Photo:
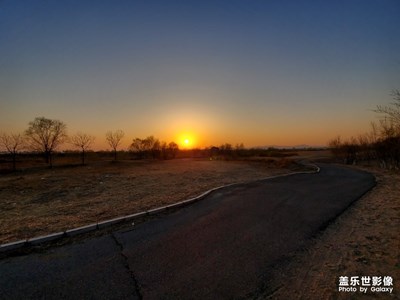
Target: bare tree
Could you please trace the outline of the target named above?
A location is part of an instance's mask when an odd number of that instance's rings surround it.
[[[225,159],[232,158],[233,150],[232,152],[233,148],[232,145],[228,143],[225,143],[219,147],[220,151],[220,152],[224,158]]]
[[[25,147],[24,139],[23,135],[19,134],[13,134],[15,133],[10,134],[2,133],[0,136],[0,145],[2,145],[5,150],[11,155],[13,164],[13,171],[17,170],[16,169],[16,158],[19,151]]]
[[[391,103],[391,105],[390,106],[386,106],[378,105],[376,109],[374,111],[378,113],[383,114],[394,126],[399,132],[400,130],[400,91],[398,90],[393,90],[391,94],[392,95],[395,102]]]
[[[371,125],[371,129],[369,133],[368,132],[368,137],[371,145],[372,145],[378,141],[379,135],[379,130],[377,124],[375,122],[371,122],[370,125]]]
[[[178,144],[177,144],[174,142],[170,142],[168,145],[168,150],[172,158],[175,158],[178,152],[179,152],[179,148]]]
[[[396,169],[400,169],[400,90],[394,90],[391,94],[395,101],[389,105],[384,106],[378,105],[374,111],[375,112],[381,115],[378,124],[374,122],[371,123],[371,132],[361,135],[357,139],[353,137],[347,141],[342,142],[339,138],[332,140],[329,144],[334,154],[346,157],[344,162],[356,164],[359,160],[369,162],[376,159],[383,168]]]
[[[162,150],[161,144],[159,140],[153,136],[150,136],[144,139],[136,138],[135,138],[130,146],[130,150],[136,153],[137,157],[141,159],[145,157],[147,158],[150,157],[154,159],[161,156]]]
[[[117,149],[120,144],[122,139],[124,136],[124,132],[121,130],[117,130],[114,132],[110,131],[106,133],[106,139],[111,148],[113,149],[114,153],[114,160],[117,160]]]
[[[58,120],[54,120],[41,117],[37,117],[35,120],[29,123],[29,126],[25,133],[28,138],[30,145],[31,149],[36,151],[43,152],[45,156],[46,162],[52,166],[52,155],[59,145],[63,143],[67,137],[66,129],[66,125],[62,122]]]
[[[174,159],[179,151],[179,146],[175,142],[171,142],[168,144],[165,142],[161,142],[160,145],[160,154],[164,160],[169,159]]]
[[[337,136],[337,137],[333,139],[328,142],[328,145],[331,150],[331,151],[336,158],[342,158],[342,156],[343,148],[342,150],[343,144],[340,136]]]
[[[143,140],[146,148],[146,151],[150,154],[153,159],[156,159],[160,154],[161,149],[161,145],[159,140],[153,136],[150,136]]]
[[[400,90],[393,90],[391,94],[393,96],[394,102],[387,106],[377,106],[375,112],[383,115],[383,118],[380,119],[380,137],[375,144],[375,148],[377,155],[381,162],[381,165],[390,169],[395,168],[400,168]]]
[[[133,152],[135,152],[138,158],[141,159],[144,157],[145,150],[145,146],[142,139],[138,138],[135,138],[129,148]]]
[[[71,137],[71,143],[75,146],[81,149],[82,165],[86,164],[85,163],[85,151],[87,151],[93,143],[95,139],[95,137],[81,132],[79,132],[74,135],[74,136]]]
[[[164,141],[163,141],[160,143],[161,155],[164,160],[168,159],[168,146],[166,142]]]

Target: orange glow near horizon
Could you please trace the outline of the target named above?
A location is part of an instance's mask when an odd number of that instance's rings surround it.
[[[194,134],[192,133],[182,133],[176,137],[178,138],[176,139],[178,144],[181,149],[192,149],[196,147],[198,147],[197,142],[197,140]]]

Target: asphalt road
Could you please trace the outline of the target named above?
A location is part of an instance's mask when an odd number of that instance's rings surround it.
[[[306,247],[311,238],[361,196],[375,185],[374,177],[370,174],[342,167],[323,165],[319,174],[298,174],[229,187],[212,193],[203,200],[174,212],[141,224],[131,229],[48,250],[44,252],[2,259],[0,263],[0,294],[2,299],[225,299],[251,298],[264,288],[272,267],[282,262],[294,251]]]

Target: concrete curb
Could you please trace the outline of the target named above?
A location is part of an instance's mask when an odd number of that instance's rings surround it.
[[[65,234],[68,236],[74,236],[76,235],[85,233],[93,231],[98,229],[98,224],[96,223],[92,224],[91,224],[84,226],[68,230],[65,231]]]
[[[1,244],[0,247],[0,252],[4,252],[14,250],[21,248],[27,244],[27,240],[21,240],[14,242],[5,244]]]
[[[233,183],[213,188],[195,197],[175,203],[141,212],[129,215],[123,216],[76,228],[69,229],[63,232],[59,232],[46,235],[4,244],[0,244],[0,253],[8,252],[20,249],[20,248],[29,246],[38,245],[66,237],[70,237],[94,231],[127,221],[133,220],[148,215],[155,215],[170,209],[186,206],[203,199],[210,194],[215,191],[232,186],[258,181],[266,180],[299,174],[305,174],[320,173],[320,168],[314,164],[302,164],[306,166],[311,166],[316,169],[313,171],[292,172],[290,173],[266,177],[267,178],[260,179],[242,183]]]
[[[41,243],[51,241],[64,237],[65,233],[66,232],[57,232],[59,233],[55,233],[43,236],[40,236],[33,238],[27,240],[27,244],[36,245],[40,244]]]

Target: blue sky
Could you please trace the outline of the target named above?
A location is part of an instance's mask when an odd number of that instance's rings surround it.
[[[97,148],[105,147],[104,135],[107,130],[122,129],[126,132],[125,147],[136,137],[154,135],[166,141],[179,139],[188,134],[200,147],[229,142],[233,144],[243,142],[248,146],[267,145],[323,144],[336,135],[346,136],[362,134],[376,117],[372,110],[376,105],[391,103],[390,91],[400,87],[400,2],[396,0],[370,1],[170,1],[8,1],[0,1],[0,131],[23,131],[29,122],[38,116],[59,119],[66,123],[71,134],[82,131],[95,135]]]

